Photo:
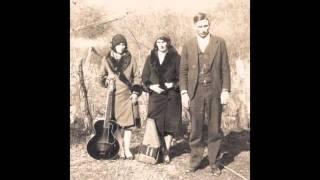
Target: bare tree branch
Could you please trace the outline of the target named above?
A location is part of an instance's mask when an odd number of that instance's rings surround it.
[[[93,120],[88,100],[87,90],[84,79],[83,66],[85,60],[89,58],[90,58],[90,54],[88,54],[87,58],[81,58],[81,59],[79,63],[79,68],[78,72],[79,78],[80,88],[80,92],[82,92],[82,97],[84,100],[84,111],[85,115],[84,120],[88,120],[87,125],[84,121],[86,127],[85,127],[90,135],[93,129]]]
[[[129,13],[128,11],[125,15],[118,17],[116,17],[108,18],[100,22],[97,22],[82,26],[78,27],[79,28],[74,28],[72,31],[73,33],[81,30],[87,29],[94,26],[103,25],[109,23],[125,18],[128,14]]]

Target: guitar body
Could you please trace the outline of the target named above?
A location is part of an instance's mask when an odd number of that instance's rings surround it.
[[[117,124],[113,121],[109,121],[106,129],[104,129],[104,120],[99,120],[94,123],[95,135],[90,138],[87,145],[87,151],[89,155],[95,159],[100,160],[106,160],[115,158],[119,151],[119,143],[116,139],[114,135],[117,129]]]

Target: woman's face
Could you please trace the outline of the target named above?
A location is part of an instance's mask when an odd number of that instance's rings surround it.
[[[159,39],[156,41],[156,44],[158,48],[159,51],[162,52],[166,52],[168,49],[167,42],[165,40]]]
[[[115,49],[116,53],[121,54],[123,53],[126,47],[125,43],[120,43],[114,47],[116,48]]]

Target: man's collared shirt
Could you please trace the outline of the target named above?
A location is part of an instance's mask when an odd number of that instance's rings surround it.
[[[210,34],[207,35],[207,36],[203,38],[198,35],[197,36],[197,40],[199,48],[201,51],[203,53],[208,45],[210,40]]]

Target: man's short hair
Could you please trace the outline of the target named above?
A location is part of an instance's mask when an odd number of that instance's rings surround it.
[[[204,20],[205,19],[209,21],[207,14],[200,12],[196,14],[193,19],[194,21],[194,23],[196,23],[201,20]]]

